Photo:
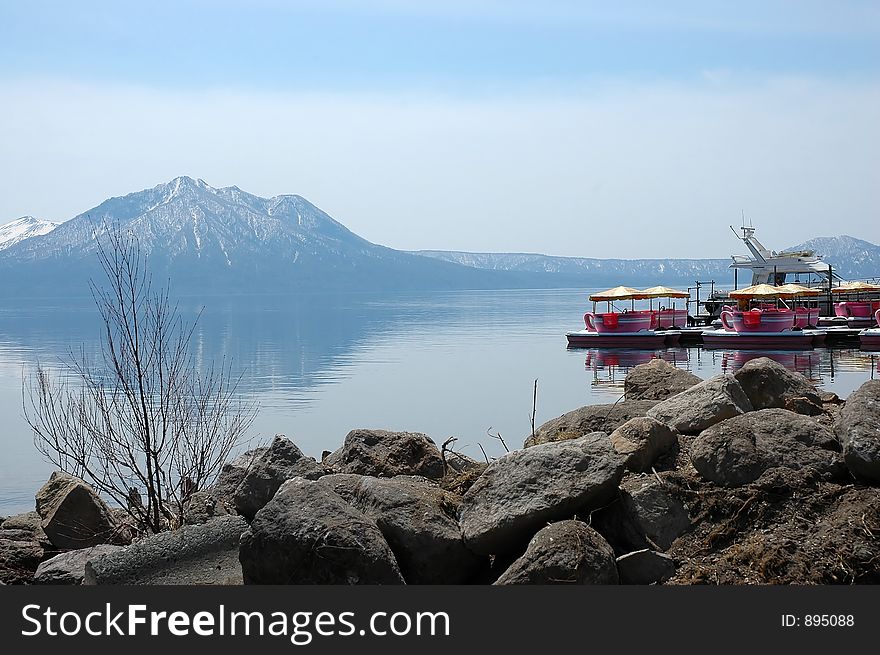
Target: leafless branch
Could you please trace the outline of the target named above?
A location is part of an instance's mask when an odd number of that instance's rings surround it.
[[[37,448],[58,468],[89,481],[98,491],[124,507],[139,524],[154,532],[181,524],[184,507],[193,493],[213,482],[230,453],[243,438],[256,416],[256,406],[239,395],[240,377],[234,377],[230,362],[204,365],[193,357],[189,347],[199,318],[189,325],[171,299],[168,284],[155,290],[137,239],[117,229],[105,229],[96,231],[98,257],[109,284],[105,286],[89,283],[104,327],[101,351],[97,362],[91,362],[83,349],[71,356],[55,377],[38,361],[35,372],[23,382],[23,409]]]

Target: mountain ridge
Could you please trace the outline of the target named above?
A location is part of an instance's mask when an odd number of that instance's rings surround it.
[[[619,285],[690,284],[698,280],[724,284],[733,279],[729,259],[607,259],[550,256],[534,253],[479,253],[433,250],[401,251],[367,241],[298,194],[284,194],[265,198],[248,193],[236,186],[213,188],[202,179],[180,176],[150,188],[111,198],[57,226],[28,216],[0,228],[20,237],[0,250],[0,291],[7,295],[87,289],[88,279],[102,279],[96,260],[97,238],[116,226],[134,233],[155,277],[172,279],[175,288],[184,292],[226,291],[386,291],[474,289],[594,287]],[[880,274],[880,246],[845,235],[838,237],[818,237],[794,248],[829,251],[831,262],[843,277],[863,277]],[[42,224],[41,228],[23,236],[26,227]]]
[[[0,270],[8,295],[71,288],[83,290],[88,279],[103,279],[95,257],[97,238],[118,227],[134,234],[154,276],[171,278],[177,290],[201,292],[205,290],[265,291],[494,288],[502,286],[526,286],[520,276],[480,270],[413,255],[374,244],[360,237],[301,196],[290,194],[262,198],[233,187],[214,188],[203,181],[183,176],[151,188],[109,199],[63,223],[49,233],[22,240],[0,253]]]
[[[4,250],[13,246],[20,242],[35,236],[40,236],[48,233],[55,229],[59,224],[26,215],[0,226],[0,251]]]

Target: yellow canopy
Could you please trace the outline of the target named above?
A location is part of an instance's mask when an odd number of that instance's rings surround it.
[[[588,298],[592,301],[632,300],[646,298],[643,292],[637,289],[623,286],[619,286],[599,293],[593,294]]]
[[[674,298],[689,298],[689,293],[663,286],[656,286],[642,290],[641,293],[643,298],[659,298],[663,297]]]
[[[782,285],[778,288],[785,291],[785,297],[810,296],[816,296],[821,295],[822,291],[816,288],[812,288],[793,283]]]
[[[781,287],[764,284],[758,284],[741,289],[729,292],[730,298],[776,298],[788,295]]]
[[[831,289],[832,293],[844,293],[880,291],[880,286],[859,281],[854,281],[852,282],[848,282],[837,287]]]

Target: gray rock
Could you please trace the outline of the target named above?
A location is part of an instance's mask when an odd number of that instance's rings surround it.
[[[28,530],[20,529],[0,529],[0,538],[9,541],[35,541],[34,537],[34,533]]]
[[[531,540],[524,554],[512,563],[494,584],[499,585],[534,584],[618,584],[618,574],[612,549],[601,535],[581,521],[565,520],[550,525],[540,530]]]
[[[325,469],[312,458],[305,456],[293,442],[282,435],[276,435],[268,449],[254,459],[246,471],[233,496],[234,506],[238,513],[250,519],[271,499],[283,482],[296,477],[302,477],[308,479],[317,479],[326,473]]]
[[[342,473],[337,473],[324,476],[319,479],[320,483],[328,487],[353,507],[357,507],[358,501],[358,494],[361,482],[366,477],[358,474]]]
[[[231,501],[237,488],[255,462],[269,449],[267,445],[246,451],[232,461],[224,464],[215,484],[210,489],[211,495],[219,501]]]
[[[555,442],[579,438],[587,434],[601,431],[609,434],[632,418],[644,416],[658,402],[653,400],[625,400],[617,403],[585,406],[548,421],[536,429],[534,437],[530,436],[525,439],[524,446],[526,448],[545,443]]]
[[[464,473],[472,471],[482,471],[485,467],[485,463],[473,459],[464,454],[453,451],[447,451],[446,455],[447,473]]]
[[[61,553],[43,562],[38,566],[33,580],[33,584],[72,585],[79,585],[83,583],[86,562],[99,556],[120,550],[122,546],[104,544],[88,548]]]
[[[678,433],[664,423],[649,417],[638,417],[629,420],[614,431],[610,436],[611,442],[615,449],[624,459],[625,467],[629,470],[636,472],[648,471],[659,457],[676,448],[678,444]]]
[[[49,540],[42,527],[42,519],[36,511],[33,511],[7,517],[0,525],[0,529],[5,530],[13,530],[20,531],[19,534],[26,537],[22,540],[29,541],[36,541],[40,546],[46,550],[50,550],[54,548]]]
[[[324,458],[324,464],[333,468],[335,472],[352,473],[377,477],[393,477],[397,475],[416,475],[432,479],[440,479],[444,473],[440,451],[434,442],[425,434],[409,432],[391,432],[383,430],[355,429],[348,433],[342,447]]]
[[[272,499],[257,513],[249,529],[242,536],[239,555],[246,584],[402,584],[403,580],[394,554],[375,523],[350,505],[327,485],[301,478],[295,478],[284,483]]]
[[[186,503],[184,510],[184,523],[188,525],[193,525],[202,524],[214,518],[234,514],[234,508],[227,505],[227,501],[219,497],[211,490],[194,492]]]
[[[17,584],[29,582],[44,555],[44,550],[39,544],[33,541],[24,541],[4,539],[0,538],[0,580],[10,584]]]
[[[51,543],[59,549],[77,549],[107,543],[119,543],[122,537],[107,505],[89,485],[78,478],[55,470],[49,480],[36,494],[36,509],[42,520],[42,527]]]
[[[657,547],[666,551],[677,538],[689,530],[691,525],[687,507],[681,501],[670,494],[662,484],[652,477],[643,476],[626,480],[621,487],[622,510],[627,513],[640,537],[644,536]]]
[[[649,362],[637,365],[627,375],[624,382],[624,390],[627,400],[663,400],[679,393],[701,382],[701,378],[689,372],[679,368],[662,359],[656,358]]]
[[[42,530],[42,519],[36,511],[32,511],[8,517],[0,523],[0,529],[7,530],[20,529],[29,531],[35,533]]]
[[[628,553],[617,558],[616,562],[621,584],[640,585],[652,584],[665,581],[674,575],[676,570],[676,565],[674,560],[666,554],[653,551],[649,549],[643,549],[635,552]]]
[[[824,414],[824,409],[820,401],[818,401],[816,396],[793,396],[785,399],[784,408],[799,414],[810,416],[818,416]]]
[[[802,396],[813,398],[821,406],[821,400],[817,395],[815,386],[805,377],[799,373],[789,370],[778,362],[766,357],[761,357],[749,361],[733,375],[735,377],[748,397],[752,406],[756,410],[771,408],[784,408],[787,399]]]
[[[492,462],[464,496],[459,517],[465,542],[474,552],[487,555],[511,552],[520,547],[545,523],[569,517],[580,511],[596,509],[615,497],[623,471],[623,460],[614,450],[606,433],[596,432],[577,439],[543,444],[507,454]]]
[[[424,478],[405,476],[386,479],[358,475],[360,479],[350,503],[375,522],[393,551],[407,584],[461,584],[469,580],[483,562],[465,546],[457,519],[461,497],[443,490],[435,483]],[[348,483],[337,476],[327,476],[334,479],[329,483],[338,490],[339,495],[348,500],[351,491],[346,487]],[[324,483],[328,478],[322,478],[319,483]]]
[[[851,395],[843,406],[835,424],[835,431],[843,445],[844,460],[851,473],[858,479],[873,484],[880,482],[880,380],[873,380],[865,383]]]
[[[818,475],[836,477],[844,471],[842,458],[836,450],[839,445],[832,432],[813,419],[782,409],[764,409],[729,419],[704,431],[690,446],[690,458],[700,475],[706,479],[724,486],[740,486],[757,480],[764,471],[776,467],[783,467],[795,470],[811,469]]]
[[[740,385],[732,375],[720,375],[700,383],[679,394],[661,402],[647,412],[647,415],[664,423],[684,434],[696,434],[717,423],[752,410],[751,404]]]
[[[123,549],[89,559],[85,564],[84,585],[234,585],[242,583],[242,575],[238,557],[240,536],[248,528],[245,520],[238,516],[228,516],[214,519],[202,525],[186,526],[172,532],[165,532],[144,538]]]

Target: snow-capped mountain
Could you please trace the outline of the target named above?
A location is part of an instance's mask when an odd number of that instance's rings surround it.
[[[103,280],[96,255],[97,238],[115,226],[135,234],[155,279],[171,278],[177,290],[217,290],[278,291],[282,290],[491,288],[506,285],[497,279],[506,276],[416,256],[371,243],[353,233],[302,197],[288,194],[265,199],[245,192],[237,187],[215,188],[200,180],[182,176],[155,187],[108,200],[62,224],[42,237],[22,240],[0,253],[0,277],[15,282],[4,286],[8,290],[41,287],[55,291],[68,286],[84,288],[89,279]]]
[[[26,239],[36,236],[41,236],[47,234],[56,228],[58,224],[29,216],[25,216],[8,223],[4,225],[0,225],[0,251],[8,248]]]
[[[820,237],[809,240],[790,249],[793,250],[812,250],[825,261],[831,264],[839,275],[846,279],[856,279],[880,276],[880,246],[864,240],[845,235],[830,237]]]
[[[200,180],[182,176],[155,187],[109,200],[57,226],[28,217],[0,227],[0,295],[87,292],[89,280],[103,281],[96,254],[98,241],[110,229],[118,227],[134,234],[147,258],[154,279],[172,281],[177,292],[247,292],[360,290],[367,291],[456,289],[597,287],[617,285],[690,284],[696,280],[732,283],[731,259],[604,259],[557,257],[537,254],[434,251],[403,252],[375,244],[357,235],[301,196],[286,194],[264,199],[235,187],[215,188]],[[796,247],[824,254],[843,277],[856,279],[880,274],[880,246],[846,236],[816,239]]]

